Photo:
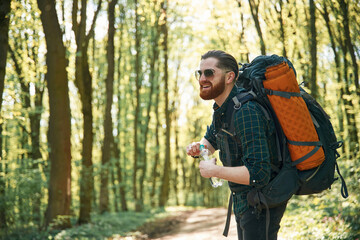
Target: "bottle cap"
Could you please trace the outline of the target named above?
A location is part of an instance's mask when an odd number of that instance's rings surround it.
[[[204,150],[205,148],[206,147],[202,144],[200,144],[200,151]]]

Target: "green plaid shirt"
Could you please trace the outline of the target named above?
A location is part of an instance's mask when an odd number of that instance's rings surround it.
[[[227,106],[237,93],[244,90],[234,87],[228,97],[224,104],[220,107],[215,103],[213,107],[214,111],[212,124],[208,128],[205,137],[216,150],[220,150],[219,155],[224,166],[241,166],[245,165],[249,171],[250,175],[250,186],[229,182],[230,188],[234,191],[233,195],[234,207],[234,212],[237,217],[242,214],[248,209],[247,198],[247,193],[253,188],[260,188],[268,184],[271,177],[271,162],[276,162],[277,156],[275,134],[275,127],[273,121],[269,121],[265,116],[262,110],[257,103],[250,101],[246,102],[234,115],[234,130],[236,135],[240,140],[242,146],[237,148],[238,144],[233,138],[226,134],[223,138],[216,137],[216,135],[222,127],[223,122],[226,118],[226,114]],[[226,155],[224,137],[226,137],[229,145],[231,163],[229,165]]]

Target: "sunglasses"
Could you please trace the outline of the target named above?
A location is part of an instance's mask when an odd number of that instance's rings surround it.
[[[215,70],[213,69],[206,69],[202,72],[201,70],[196,70],[195,72],[195,76],[198,81],[201,77],[203,73],[205,77],[208,78],[213,77],[215,72]]]
[[[202,72],[201,70],[196,70],[195,72],[195,76],[198,81],[199,81],[202,75],[203,73],[206,78],[210,78],[214,76],[215,72],[215,70],[213,69],[206,69]],[[225,73],[232,72],[229,70],[227,71],[225,71]]]

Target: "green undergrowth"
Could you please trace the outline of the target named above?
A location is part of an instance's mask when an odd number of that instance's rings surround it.
[[[60,231],[42,231],[40,232],[34,228],[18,229],[14,230],[5,236],[0,235],[0,239],[14,239],[23,240],[27,239],[38,240],[46,239],[53,240],[74,239],[78,240],[87,239],[99,239],[103,240],[108,239],[142,239],[141,235],[145,235],[141,231],[153,231],[147,227],[149,222],[153,222],[157,221],[161,223],[158,219],[166,219],[176,215],[185,210],[182,208],[168,208],[167,210],[159,209],[142,212],[136,212],[130,211],[126,212],[98,214],[93,214],[91,223],[80,225],[75,225],[71,228]]]
[[[306,240],[310,239],[315,240],[335,239],[342,240],[360,240],[360,209],[357,197],[356,195],[351,195],[347,200],[337,197],[333,190],[333,192],[326,195],[314,196],[294,196],[289,202],[287,209],[281,222],[281,226],[279,234],[279,239]]]

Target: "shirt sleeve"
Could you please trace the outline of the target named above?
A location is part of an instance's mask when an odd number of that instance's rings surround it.
[[[218,148],[215,135],[215,128],[213,123],[209,126],[207,126],[207,130],[204,136],[205,139],[209,141],[209,142],[213,147],[216,150],[218,150]]]
[[[260,188],[269,183],[271,170],[270,161],[270,153],[266,133],[267,121],[263,115],[262,110],[252,102],[248,102],[242,106],[242,108],[235,114],[234,125],[236,133],[240,138],[242,145],[242,152],[243,154],[242,159],[250,174],[250,186]]]

